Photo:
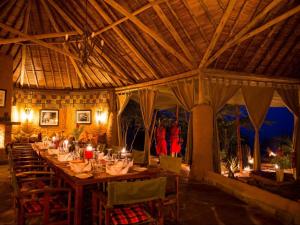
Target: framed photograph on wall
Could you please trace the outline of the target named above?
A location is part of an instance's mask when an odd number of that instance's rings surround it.
[[[59,124],[59,111],[57,110],[46,109],[42,109],[41,111],[40,109],[40,126],[58,126]]]
[[[0,89],[0,107],[5,107],[6,101],[6,90],[2,89]]]
[[[77,110],[76,113],[76,123],[81,124],[91,124],[91,110]]]

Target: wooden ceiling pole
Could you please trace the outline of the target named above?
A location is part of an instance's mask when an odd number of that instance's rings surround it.
[[[51,69],[51,73],[53,82],[53,87],[57,86],[56,85],[56,83],[55,79],[53,66],[50,54],[49,49],[47,49],[47,55],[49,59]]]
[[[32,36],[25,38],[27,37],[21,37],[6,39],[0,39],[0,45],[4,45],[9,44],[22,42],[27,41],[42,39],[52,38],[65,37],[66,35],[70,36],[74,36],[78,35],[78,32],[74,31],[69,31],[71,32],[64,32],[50,33],[44,34],[30,35]]]
[[[290,10],[275,18],[269,21],[265,24],[257,28],[246,34],[234,43],[234,44],[243,42],[244,41],[258,34],[271,27],[280,22],[285,20],[290,17],[300,12],[300,5]]]
[[[66,69],[67,74],[69,82],[71,89],[73,89],[73,86],[70,74],[69,67],[67,59],[67,58],[64,54],[64,58]]]
[[[214,49],[226,23],[229,18],[237,0],[230,0],[226,9],[215,31],[207,49],[206,50],[204,55],[198,67],[198,68],[202,68],[206,66],[205,65],[210,56]]]
[[[154,0],[154,1],[149,3],[137,10],[131,13],[134,17],[135,16],[154,6],[167,1],[169,0]],[[128,16],[124,16],[124,17],[99,30],[100,31],[95,32],[95,35],[98,35],[118,25],[130,19],[130,17]]]
[[[188,11],[193,20],[193,21],[196,25],[199,32],[202,38],[206,43],[207,44],[209,44],[209,41],[206,36],[204,32],[201,27],[201,26],[198,21],[191,8],[187,2],[187,0],[182,0],[183,3],[185,7]]]
[[[112,0],[103,0],[107,3],[122,14],[129,17],[132,22],[138,27],[142,30],[149,35],[157,42],[163,47],[170,53],[173,55],[181,62],[186,66],[191,69],[193,68],[193,64],[180,54],[172,47],[166,42],[162,39],[160,35],[151,29],[143,23],[136,17],[132,15],[129,11],[116,2]]]
[[[39,88],[39,84],[35,68],[34,61],[32,56],[32,52],[31,48],[28,48],[29,51],[28,51],[31,62],[31,66],[33,71],[35,83],[36,83],[36,87]]]
[[[48,6],[44,0],[41,0],[43,6],[47,14],[52,26],[53,26],[56,32],[59,32],[59,27],[54,18]],[[70,61],[74,68],[76,72],[78,77],[84,88],[86,87],[85,80],[84,82],[83,76],[77,64],[73,58],[74,57],[69,57]],[[72,27],[80,34],[82,34],[82,32],[79,28],[79,27],[75,25],[75,27]],[[68,48],[64,43],[63,46],[63,47],[66,52],[70,53],[69,49]],[[63,15],[65,15],[64,13],[63,11]],[[61,11],[60,7],[59,10]]]
[[[26,46],[22,46],[22,50],[21,48],[22,53],[21,70],[21,74],[20,85],[23,86],[25,73],[25,66],[27,53],[26,55]],[[30,0],[27,7],[24,22],[24,32],[26,33],[28,32],[29,20],[30,14],[32,3],[32,1]]]
[[[18,30],[0,22],[0,26],[1,28],[10,32],[27,38],[32,40],[31,41],[36,43],[42,46],[52,50],[60,53],[71,57],[77,60],[79,60],[79,58],[75,56],[70,53],[66,52],[63,50],[59,48],[55,47],[51,45],[46,42],[36,39],[32,39],[31,35],[28,35]]]
[[[48,0],[48,1],[57,11],[75,30],[81,35],[83,34],[83,32],[80,27],[77,26],[73,21],[53,0]],[[74,69],[77,71],[81,71],[80,70],[77,65],[74,64],[76,64],[75,61],[73,60],[70,59],[72,63],[75,68],[75,66],[78,67]],[[123,80],[127,78],[125,78],[125,77],[121,79]],[[73,64],[72,60],[73,62],[74,61],[74,62]],[[80,80],[82,79],[81,77]],[[96,46],[95,47],[96,49]],[[103,54],[104,56],[104,53]]]
[[[41,67],[42,67],[44,80],[45,82],[45,88],[47,88],[48,87],[46,78],[45,73],[44,65],[43,64],[41,55],[40,51],[40,47],[39,46],[35,47],[37,48],[37,52]]]
[[[65,87],[62,75],[59,61],[59,57],[57,52],[55,52],[55,58],[58,69],[60,76],[60,78],[63,89],[65,89]]]
[[[172,23],[165,14],[159,5],[154,5],[153,8],[170,33],[182,50],[186,56],[189,60],[190,61],[194,63],[194,58],[184,42],[174,27]],[[150,0],[148,1],[152,2],[155,0]]]
[[[130,41],[122,31],[121,29],[115,26],[115,27],[112,28],[117,34],[126,44],[130,49],[141,61],[147,68],[155,78],[159,78],[155,71],[147,61],[142,55]],[[99,5],[95,0],[89,0],[89,1],[91,4],[96,10],[104,19],[106,22],[110,24],[114,22],[112,20],[106,13]]]
[[[207,66],[210,64],[225,51],[230,48],[242,37],[252,28],[260,21],[274,8],[280,4],[284,0],[273,0],[272,2],[263,9],[261,13],[260,13],[250,22],[239,32],[230,40],[226,43],[207,61],[206,66]]]

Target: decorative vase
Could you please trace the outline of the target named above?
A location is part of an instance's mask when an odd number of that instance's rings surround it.
[[[283,182],[284,180],[284,170],[282,169],[277,169],[276,172],[276,181],[279,182]]]

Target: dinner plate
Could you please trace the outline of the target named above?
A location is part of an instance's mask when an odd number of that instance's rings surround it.
[[[133,167],[132,169],[139,172],[145,171],[148,169],[145,167]]]
[[[88,173],[79,173],[81,174],[77,174],[74,176],[81,179],[85,179],[94,176],[92,174]]]

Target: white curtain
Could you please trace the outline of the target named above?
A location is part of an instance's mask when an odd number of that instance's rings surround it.
[[[247,109],[251,122],[254,127],[255,131],[254,156],[254,170],[260,170],[261,166],[260,151],[259,134],[259,130],[263,123],[269,107],[273,96],[274,90],[274,88],[245,86],[246,87],[242,87],[243,96],[244,98]]]
[[[130,99],[131,95],[131,93],[125,93],[127,94],[123,94],[117,95],[117,100],[118,98],[117,104],[117,108],[118,112],[117,115],[118,133],[118,140],[119,146],[123,146],[125,144],[125,140],[123,140],[122,130],[121,123],[121,117],[122,113],[127,105]]]
[[[213,120],[214,124],[213,135],[213,159],[214,171],[220,173],[220,146],[218,133],[217,118],[217,113],[224,107],[228,100],[230,100],[236,93],[239,90],[240,86],[233,85],[229,85],[227,86],[223,84],[217,83],[210,83],[209,86],[209,93],[211,104],[213,111]]]
[[[196,102],[195,89],[195,85],[194,80],[186,81],[179,81],[173,86],[171,86],[171,89],[176,98],[179,103],[186,111],[190,112],[190,117],[188,123],[187,145],[186,147],[185,160],[187,162],[190,164],[192,159],[193,139],[192,140],[193,135],[192,130],[193,130],[192,123],[192,108],[195,106]]]
[[[150,137],[150,128],[152,121],[156,96],[156,91],[151,89],[147,89],[143,90],[139,90],[139,99],[140,107],[144,123],[145,129],[145,138],[144,147],[145,159],[149,164],[150,156],[150,146],[151,142]]]
[[[300,173],[300,139],[299,118],[300,114],[299,107],[299,98],[298,89],[276,89],[277,92],[280,96],[284,103],[287,107],[293,114],[294,116],[294,121],[293,142],[293,148],[296,154],[296,176],[299,177]]]
[[[109,95],[109,111],[110,109],[109,118],[107,135],[107,139],[108,145],[118,145],[118,136],[117,111],[117,103],[116,96],[114,92],[110,92]]]

